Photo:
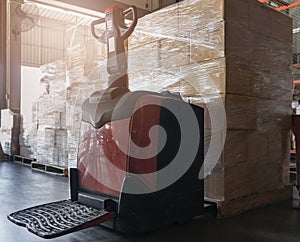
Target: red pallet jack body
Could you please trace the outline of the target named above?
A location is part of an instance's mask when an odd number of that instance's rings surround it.
[[[111,7],[106,12],[106,18],[95,21],[92,25],[92,33],[98,40],[107,44],[108,52],[107,70],[110,75],[108,82],[110,87],[105,90],[95,92],[82,104],[82,120],[81,135],[78,153],[78,167],[70,169],[70,175],[71,199],[42,205],[19,211],[8,215],[8,219],[43,238],[52,238],[100,224],[118,231],[129,233],[143,232],[159,228],[172,223],[187,221],[206,213],[204,201],[204,181],[199,175],[204,159],[204,147],[203,109],[183,101],[179,95],[167,92],[161,93],[142,91],[131,92],[127,87],[127,58],[125,54],[124,41],[132,32],[137,22],[135,6],[123,11],[117,7]],[[158,173],[170,167],[177,158],[186,168],[174,181],[167,185],[169,177],[167,173]],[[105,22],[107,27],[106,32],[101,36],[96,35],[95,25]],[[188,125],[182,135],[182,124],[178,118],[184,120],[195,120],[194,125]],[[124,22],[125,16],[132,13],[133,22],[128,28]],[[173,173],[182,172],[173,168]]]

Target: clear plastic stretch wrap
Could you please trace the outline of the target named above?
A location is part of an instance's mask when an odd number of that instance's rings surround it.
[[[26,156],[26,152],[30,151],[30,156],[37,159],[38,162],[62,166],[67,166],[67,148],[66,150],[67,139],[65,126],[66,120],[66,75],[65,73],[66,67],[63,61],[57,61],[41,66],[40,69],[43,75],[42,79],[40,80],[40,84],[43,89],[42,93],[37,100],[33,103],[32,110],[32,121],[29,126],[24,123],[22,133],[23,149],[20,154]]]
[[[83,44],[80,44],[72,47],[67,50],[67,78],[66,85],[67,83],[66,94],[67,98],[66,107],[66,127],[68,131],[67,135],[68,139],[67,147],[68,155],[68,163],[69,167],[77,167],[77,155],[80,135],[81,115],[82,111],[81,106],[84,100],[94,91],[105,88],[106,80],[103,76],[100,75],[99,68],[97,68],[97,62],[100,62],[102,73],[106,72],[103,68],[103,54],[104,50],[101,45],[97,45],[95,40],[90,40]]]
[[[41,96],[33,103],[32,110],[32,123],[30,127],[23,127],[22,139],[26,148],[26,152],[31,151],[30,156],[37,159],[38,162],[44,163],[48,163],[65,167],[72,167],[76,166],[77,158],[77,151],[81,119],[81,105],[84,99],[90,95],[93,91],[104,88],[101,84],[104,84],[99,79],[99,73],[96,69],[97,62],[102,50],[98,48],[94,41],[88,41],[84,44],[77,44],[67,49],[66,62],[61,61],[57,61],[40,67],[43,77],[40,82],[44,90]]]
[[[188,101],[204,107],[206,112],[205,123],[205,163],[208,173],[205,190],[206,196],[222,200],[230,200],[243,196],[275,190],[284,187],[288,182],[289,138],[292,92],[292,74],[291,70],[292,42],[291,19],[288,17],[253,0],[215,0],[211,1],[201,0],[186,0],[140,18],[135,31],[129,41],[129,85],[131,90],[171,91],[178,92]],[[224,144],[224,148],[218,157],[211,155],[210,150],[221,150]],[[222,117],[222,110],[226,118]]]
[[[18,149],[19,145],[18,144],[19,140],[15,138],[18,137],[18,133],[20,128],[20,115],[12,112],[12,111],[8,109],[4,109],[2,110],[1,111],[1,117],[0,138],[0,143],[2,147],[4,153],[8,155],[13,155],[18,153]]]
[[[290,18],[254,0],[186,0],[147,15],[139,20],[136,29],[128,42],[128,63],[129,87],[132,91],[140,90],[180,92],[184,99],[205,108],[205,173],[209,175],[205,179],[205,195],[223,201],[282,188],[288,183],[288,165],[290,121],[290,104],[292,97],[292,74],[290,69],[292,53],[292,35]],[[88,41],[85,46],[80,45],[67,49],[66,85],[63,92],[60,86],[60,81],[54,83],[50,81],[49,94],[42,95],[35,108],[51,110],[51,118],[65,110],[50,127],[46,126],[50,119],[44,115],[38,119],[46,129],[39,137],[52,136],[54,129],[59,128],[61,140],[67,138],[68,166],[75,166],[78,146],[82,102],[92,91],[105,88],[107,76],[105,66],[103,45]],[[67,129],[67,134],[61,130]]]

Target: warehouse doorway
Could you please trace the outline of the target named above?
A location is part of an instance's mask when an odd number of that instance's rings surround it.
[[[26,22],[28,17],[35,20],[28,29],[18,29],[17,33],[21,35],[21,112],[22,118],[20,140],[20,156],[34,159],[38,162],[68,168],[70,159],[76,162],[78,123],[80,119],[80,109],[71,107],[82,104],[76,98],[81,89],[73,86],[83,82],[96,65],[96,56],[97,52],[95,43],[90,33],[90,23],[102,14],[88,10],[79,13],[78,8],[74,6],[74,10],[68,5],[71,9],[64,9],[35,1],[27,1],[19,7],[27,14],[25,19],[21,20]],[[67,119],[67,108],[70,112]],[[85,46],[92,46],[91,49]]]

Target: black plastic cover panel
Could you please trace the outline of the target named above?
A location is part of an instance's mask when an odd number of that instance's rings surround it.
[[[73,232],[96,225],[111,219],[117,215],[113,212],[109,212],[104,210],[98,210],[70,200],[61,201],[45,204],[18,211],[8,215],[8,219],[18,225],[26,227],[29,231],[43,238],[53,238]]]

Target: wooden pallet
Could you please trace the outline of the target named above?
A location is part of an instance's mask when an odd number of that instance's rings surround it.
[[[3,151],[1,143],[0,144],[0,160],[6,160],[6,156]]]
[[[283,201],[291,200],[293,188],[291,184],[282,188],[274,189],[276,190],[267,191],[259,193],[251,194],[247,196],[240,197],[232,200],[222,201],[221,200],[205,198],[205,200],[216,203],[218,208],[218,217],[221,218],[229,217],[240,214],[247,211],[264,206],[275,203]]]
[[[37,159],[25,157],[18,155],[13,155],[15,156],[11,156],[11,160],[16,163],[26,166],[30,167],[33,170],[39,171],[51,174],[65,176],[67,177],[68,175],[68,170],[67,168],[49,164],[40,163],[35,160]]]
[[[37,160],[34,160],[36,159],[21,156],[17,155],[15,155],[11,158],[13,158],[13,162],[18,163],[25,166],[31,166],[31,163]]]
[[[32,162],[31,165],[32,170],[40,171],[43,172],[56,175],[64,176],[68,176],[68,169],[64,167],[57,166],[49,164],[47,164],[36,162]]]

